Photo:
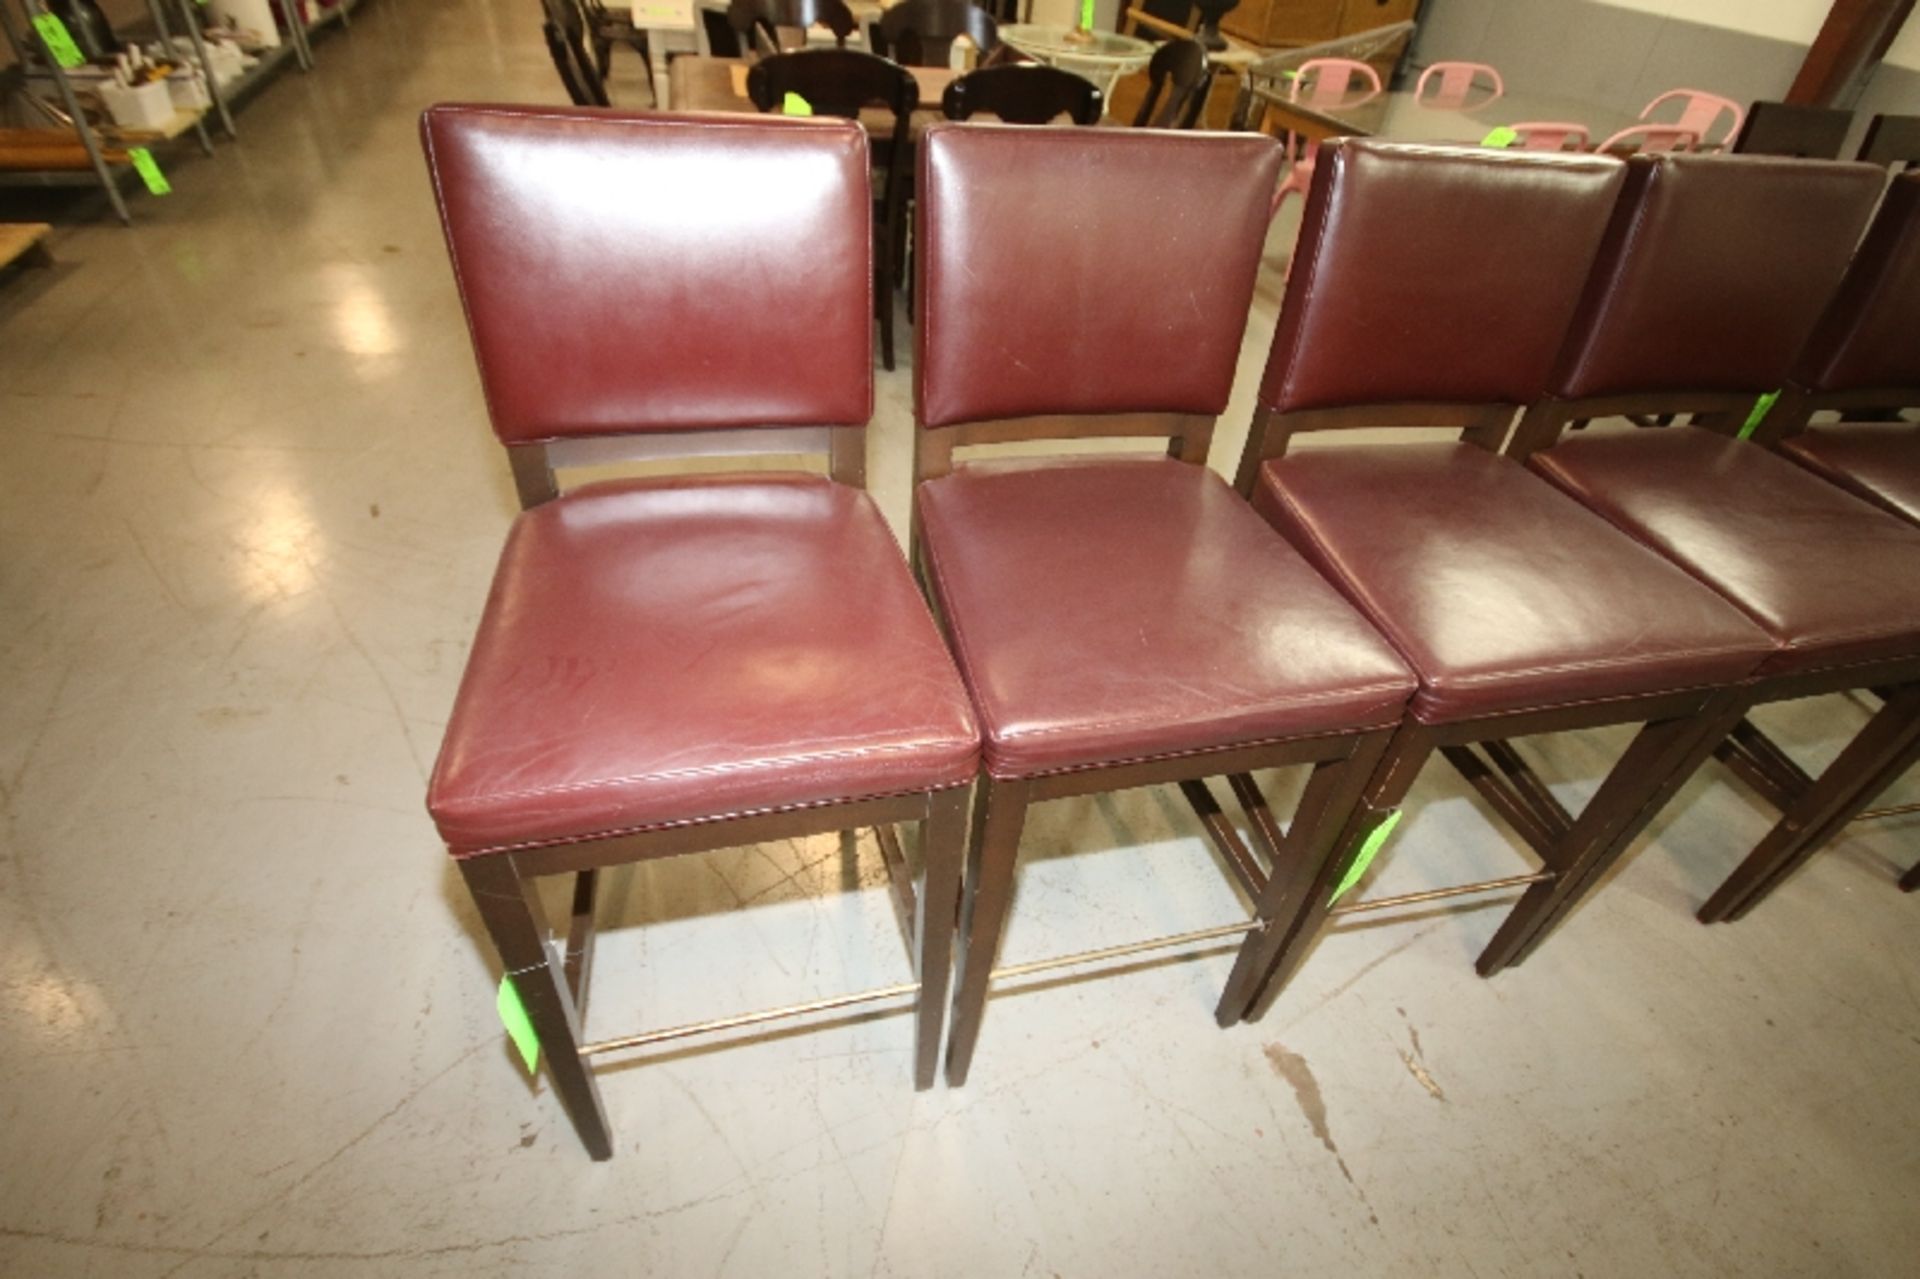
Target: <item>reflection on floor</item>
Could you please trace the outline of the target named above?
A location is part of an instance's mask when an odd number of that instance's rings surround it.
[[[1064,1275],[1903,1273],[1920,1250],[1914,1129],[1920,1114],[1920,902],[1893,891],[1893,867],[1917,853],[1914,823],[1859,831],[1741,925],[1703,929],[1689,913],[1772,820],[1715,765],[1690,785],[1609,887],[1524,968],[1486,983],[1469,966],[1499,911],[1427,911],[1352,925],[1326,942],[1263,1022],[1221,1033],[1209,1015],[1228,959],[1141,963],[1110,981],[1039,977],[993,1001],[969,1087],[912,1093],[905,1018],[867,1016],[714,1053],[680,1047],[605,1075],[620,1153],[606,1166],[587,1162],[549,1094],[526,1085],[493,1015],[493,967],[421,806],[421,793],[513,500],[505,461],[489,435],[415,140],[415,111],[440,98],[560,101],[531,0],[379,0],[320,47],[321,73],[283,76],[242,118],[242,141],[173,164],[173,197],[136,199],[134,230],[67,212],[53,242],[59,265],[0,286],[0,1127],[0,1273],[11,1275],[729,1274]],[[756,848],[614,874],[591,1020],[596,1035],[900,980],[905,972],[869,838]],[[1174,796],[1151,791],[1044,806],[1030,831],[1008,960],[1231,920],[1241,904]],[[1461,784],[1430,769],[1371,892],[1407,891],[1526,866]],[[896,528],[905,527],[909,386],[906,365],[883,378],[872,477]],[[1769,711],[1767,727],[1818,763],[1865,714],[1842,698]],[[1622,736],[1595,732],[1540,743],[1534,757],[1570,804],[1589,792]],[[1286,231],[1278,231],[1218,463],[1235,457],[1278,292]],[[615,91],[644,101],[639,63],[618,52]]]

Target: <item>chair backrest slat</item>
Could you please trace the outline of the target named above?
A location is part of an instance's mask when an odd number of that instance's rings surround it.
[[[423,140],[494,431],[510,447],[587,437],[776,426],[864,427],[871,413],[872,258],[867,136],[858,126],[840,121],[772,122],[750,117],[681,117],[523,107],[435,106],[422,115]]]
[[[1894,180],[1840,287],[1795,363],[1791,381],[1798,387],[1818,393],[1883,391],[1912,393],[1920,388],[1920,173],[1909,173]]]

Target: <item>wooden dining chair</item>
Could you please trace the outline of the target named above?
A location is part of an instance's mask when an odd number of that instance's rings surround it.
[[[1040,125],[1051,123],[1064,116],[1074,124],[1088,126],[1099,124],[1104,108],[1102,90],[1079,75],[1040,63],[1020,63],[979,68],[953,80],[943,93],[942,112],[947,120],[966,120],[977,114],[988,114],[1005,124]]]
[[[1839,159],[1854,119],[1852,112],[1837,108],[1757,100],[1749,110],[1730,148],[1734,153],[1788,156],[1804,158]]]
[[[1134,127],[1194,129],[1205,107],[1212,83],[1212,70],[1204,46],[1196,39],[1180,39],[1164,41],[1150,59],[1147,67],[1148,87],[1132,122]]]
[[[970,0],[903,0],[885,11],[871,29],[874,52],[905,65],[943,67],[949,66],[953,44],[962,37],[969,39],[981,56],[989,55],[999,44],[996,21],[988,12]]]
[[[1762,417],[1751,439],[1777,447],[1783,456],[1910,524],[1920,525],[1920,423],[1908,420],[1849,421],[1856,414],[1881,415],[1920,407],[1920,243],[1920,172],[1894,179],[1842,285],[1797,361],[1779,401]],[[1911,804],[1866,810],[1898,773],[1890,770],[1837,804],[1828,824],[1828,838],[1811,838],[1794,857],[1801,864],[1851,823],[1905,815],[1920,808]],[[1780,771],[1792,783],[1782,790],[1783,800],[1804,789],[1806,781],[1796,767]],[[1899,882],[1905,891],[1920,889],[1919,860]],[[1762,882],[1752,901],[1756,905],[1783,875]],[[1841,420],[1813,424],[1813,416],[1834,412]]]
[[[782,52],[785,47],[781,31],[798,33],[796,47],[805,47],[805,33],[816,25],[822,26],[834,37],[836,48],[843,48],[858,29],[858,23],[844,0],[730,0],[726,15],[743,55],[768,56]]]
[[[1547,390],[1517,427],[1509,450],[1539,474],[1730,601],[1767,633],[1773,650],[1743,688],[1741,713],[1719,753],[1758,793],[1783,807],[1783,817],[1698,912],[1703,923],[1741,918],[1834,832],[1841,813],[1901,772],[1920,750],[1920,530],[1836,488],[1757,443],[1735,438],[1757,397],[1782,386],[1838,287],[1885,184],[1883,172],[1865,164],[1767,157],[1670,155],[1637,158]],[[1810,777],[1743,714],[1758,704],[1864,689],[1878,690],[1884,703],[1819,777]],[[1692,425],[1560,437],[1569,421],[1630,414],[1692,415]]]
[[[875,179],[873,305],[879,327],[884,368],[895,368],[893,295],[905,224],[904,202],[911,175],[908,162],[912,115],[919,102],[919,84],[904,67],[873,54],[847,49],[804,49],[762,58],[748,71],[748,99],[762,112],[782,111],[789,93],[800,96],[816,114],[859,120],[865,108],[878,107],[892,113],[891,137],[875,141],[870,150]]]
[[[1518,410],[1541,393],[1621,189],[1625,166],[1609,157],[1430,147],[1351,139],[1327,143],[1311,189],[1237,483],[1257,508],[1392,641],[1421,682],[1345,833],[1304,902],[1268,982],[1277,996],[1333,919],[1491,890],[1524,890],[1476,962],[1488,977],[1528,957],[1594,886],[1596,869],[1625,849],[1728,731],[1737,686],[1771,650],[1767,635],[1714,593],[1497,451]],[[1362,871],[1426,762],[1436,753],[1451,764],[1542,863],[1526,873],[1403,896],[1334,903],[1340,886]],[[1578,814],[1568,810],[1522,753],[1519,739],[1606,726],[1635,726],[1631,741]],[[1377,427],[1423,428],[1433,442],[1290,448],[1300,434]]]
[[[1215,1012],[1223,1027],[1242,1018],[1300,882],[1318,869],[1413,686],[1388,645],[1204,465],[1215,418],[1227,403],[1259,264],[1280,149],[1260,135],[937,126],[924,134],[919,182],[919,318],[916,326],[914,556],[984,725],[983,771],[967,860],[947,1080],[965,1082],[992,981],[1163,947],[1247,934]],[[1178,783],[1252,906],[1252,919],[1124,946],[994,968],[1028,809],[1043,800]],[[1235,786],[1253,836],[1248,847],[1203,779],[1298,764],[1311,767],[1302,801],[1284,833],[1257,785]],[[1001,441],[1166,438],[1166,455],[1085,455],[1012,461],[956,458],[956,450]]]
[[[425,112],[422,138],[493,428],[506,449],[523,508],[509,532],[426,797],[505,970],[502,1000],[524,1005],[554,1088],[592,1157],[609,1158],[612,1140],[591,1065],[605,1056],[702,1033],[896,998],[915,1009],[913,1079],[928,1087],[938,1059],[970,783],[977,767],[978,735],[961,682],[887,524],[864,489],[864,429],[872,409],[867,141],[853,124],[446,105]],[[704,1022],[589,1040],[584,1028],[598,870],[605,866],[873,826],[909,939],[912,981]],[[603,481],[559,491],[558,470],[632,459],[760,452],[825,456],[829,476],[759,471]],[[571,930],[554,948],[536,880],[573,874]],[[915,889],[892,825],[920,821],[923,872]]]
[[[576,106],[607,107],[609,100],[603,78],[587,51],[587,31],[585,15],[575,0],[542,0],[544,17],[543,34],[553,63],[571,102]]]
[[[609,76],[613,47],[624,44],[637,54],[646,73],[649,90],[657,100],[658,94],[650,52],[648,29],[634,25],[632,8],[628,6],[609,7],[601,0],[578,0],[585,20],[588,40],[593,52],[596,73],[604,85]]]

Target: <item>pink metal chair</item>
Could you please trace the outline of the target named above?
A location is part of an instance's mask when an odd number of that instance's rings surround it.
[[[1328,110],[1354,106],[1369,101],[1383,92],[1383,85],[1376,70],[1369,63],[1345,58],[1318,58],[1303,62],[1289,83],[1289,101],[1317,109]],[[1296,192],[1304,196],[1311,179],[1318,142],[1304,141],[1290,131],[1286,138],[1287,173],[1273,196],[1270,217],[1277,214],[1287,194]]]
[[[1460,61],[1440,61],[1429,65],[1417,80],[1414,99],[1422,106],[1457,109],[1466,108],[1478,91],[1485,90],[1488,94],[1471,103],[1473,108],[1484,107],[1504,95],[1504,82],[1497,69],[1488,64]]]
[[[1700,138],[1693,130],[1671,125],[1636,125],[1620,130],[1593,148],[1596,153],[1609,154],[1681,152],[1699,150]]]
[[[1533,151],[1563,151],[1584,152],[1591,146],[1590,132],[1584,124],[1573,122],[1524,122],[1508,126],[1517,136],[1517,149]]]
[[[1695,89],[1678,88],[1664,92],[1647,104],[1638,117],[1645,123],[1668,102],[1677,101],[1684,104],[1677,120],[1659,122],[1691,131],[1698,140],[1695,150],[1702,144],[1718,148],[1729,146],[1744,122],[1745,109],[1734,100]],[[1730,122],[1723,132],[1713,137],[1716,122],[1724,115],[1730,116]]]

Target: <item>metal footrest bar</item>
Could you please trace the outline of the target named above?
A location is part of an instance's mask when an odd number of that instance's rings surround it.
[[[989,978],[996,980],[1023,976],[1059,968],[1123,957],[1134,954],[1239,935],[1263,929],[1267,926],[1257,919],[1241,923],[1221,926],[1110,947],[993,969]]]
[[[639,1033],[585,1044],[579,1050],[582,1057],[591,1056],[719,1031],[785,1019],[917,993],[921,984],[913,982],[877,989]]]
[[[1448,898],[1529,885],[1553,880],[1558,877],[1554,871],[1543,871],[1528,875],[1517,876],[1375,899],[1332,908],[1328,913],[1335,916],[1376,911]]]
[[[1913,813],[1920,812],[1920,803],[1907,803],[1863,811],[1851,819],[1856,823],[1890,818]]]

